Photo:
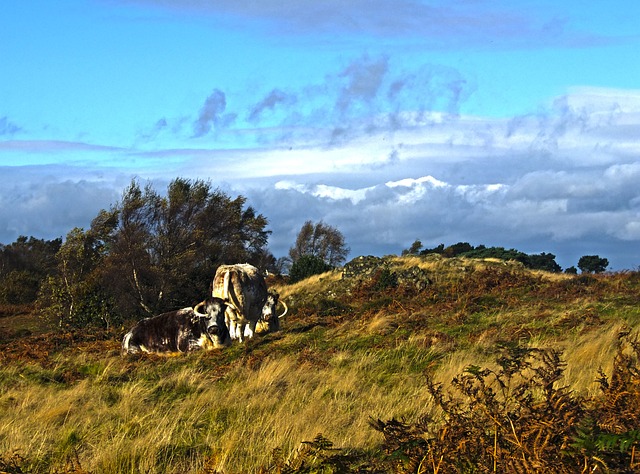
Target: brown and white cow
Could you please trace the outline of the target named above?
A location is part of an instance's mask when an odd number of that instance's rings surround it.
[[[255,334],[256,325],[260,322],[266,323],[270,332],[280,330],[279,319],[287,313],[287,305],[281,300],[285,312],[278,316],[275,311],[280,297],[276,292],[268,291],[263,277],[257,268],[249,264],[235,264],[233,265],[222,265],[217,270],[211,288],[211,293],[213,297],[221,298],[227,304],[226,319],[231,338],[242,342],[245,336],[251,338]]]
[[[209,350],[231,344],[228,329],[225,323],[225,316],[226,304],[222,299],[209,297],[194,308],[190,307],[165,313],[141,320],[124,336],[122,343],[122,354],[133,354],[141,352],[150,353],[173,353],[188,352],[198,350]]]

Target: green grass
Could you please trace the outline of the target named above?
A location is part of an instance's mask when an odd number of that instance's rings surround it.
[[[640,279],[636,273],[575,277],[529,272],[516,265],[482,261],[412,257],[391,259],[390,272],[416,266],[426,270],[432,283],[422,291],[389,284],[345,282],[336,271],[276,289],[291,305],[280,334],[261,334],[246,343],[221,350],[177,356],[119,356],[119,341],[127,327],[110,333],[44,334],[21,336],[15,327],[0,348],[0,467],[18,472],[146,472],[150,473],[257,472],[264,466],[327,465],[337,461],[350,463],[347,453],[379,457],[385,438],[369,425],[372,419],[402,419],[411,424],[438,410],[426,385],[427,372],[446,387],[469,366],[495,367],[501,344],[517,343],[524,347],[548,347],[560,349],[567,364],[561,379],[575,394],[588,397],[598,394],[598,368],[612,374],[617,335],[625,326],[640,330]],[[333,449],[326,449],[323,439],[331,440]],[[38,319],[31,316],[29,324],[36,327]],[[319,444],[300,444],[317,438]],[[271,457],[277,447],[282,457]],[[389,273],[384,282],[394,282]]]

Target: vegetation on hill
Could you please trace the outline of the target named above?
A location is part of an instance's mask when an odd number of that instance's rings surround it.
[[[331,271],[291,284],[276,279],[269,280],[291,307],[282,330],[225,349],[171,357],[119,355],[119,344],[127,326],[60,330],[47,327],[36,315],[5,312],[0,319],[0,471],[15,473],[55,472],[244,473],[359,472],[363,473],[526,472],[637,472],[640,425],[640,342],[640,274],[636,272],[572,275],[534,271],[517,262],[427,255],[383,258],[363,257],[348,263],[344,271]]]
[[[435,254],[450,258],[455,257],[478,258],[482,259],[495,258],[507,261],[514,261],[522,263],[527,268],[552,272],[561,272],[562,268],[555,260],[556,256],[552,253],[528,254],[515,249],[506,249],[502,247],[488,247],[484,245],[479,245],[475,247],[467,242],[461,242],[445,247],[444,243],[435,247],[423,249],[420,241],[416,240],[410,247],[402,252],[403,255],[426,255]],[[595,255],[581,257],[578,263],[578,267],[584,273],[600,273],[605,271],[609,264],[608,259]],[[577,273],[576,267],[568,267],[565,272],[573,274]]]

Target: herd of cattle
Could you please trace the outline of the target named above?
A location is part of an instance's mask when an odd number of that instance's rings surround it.
[[[210,295],[203,301],[195,306],[165,313],[139,321],[124,337],[122,343],[122,354],[131,354],[146,352],[162,353],[185,352],[202,349],[207,350],[230,345],[233,340],[244,341],[245,337],[253,337],[258,323],[267,324],[269,331],[277,331],[280,327],[279,320],[287,313],[287,307],[284,301],[280,301],[284,308],[284,313],[276,315],[276,307],[279,301],[278,293],[268,290],[264,279],[256,267],[248,264],[221,265],[217,270],[211,286]]]

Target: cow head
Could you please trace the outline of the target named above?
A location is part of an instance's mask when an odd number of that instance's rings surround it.
[[[279,302],[284,306],[284,311],[281,315],[277,315],[276,310],[279,300],[279,294],[274,291],[269,291],[265,302],[263,307],[262,314],[262,320],[268,323],[269,328],[269,332],[277,331],[280,330],[280,324],[279,319],[285,315],[288,309],[285,303],[282,301]]]
[[[215,297],[209,297],[194,307],[194,312],[204,325],[207,333],[213,342],[215,347],[221,347],[230,344],[230,339],[229,332],[225,320],[226,303],[222,299]]]

